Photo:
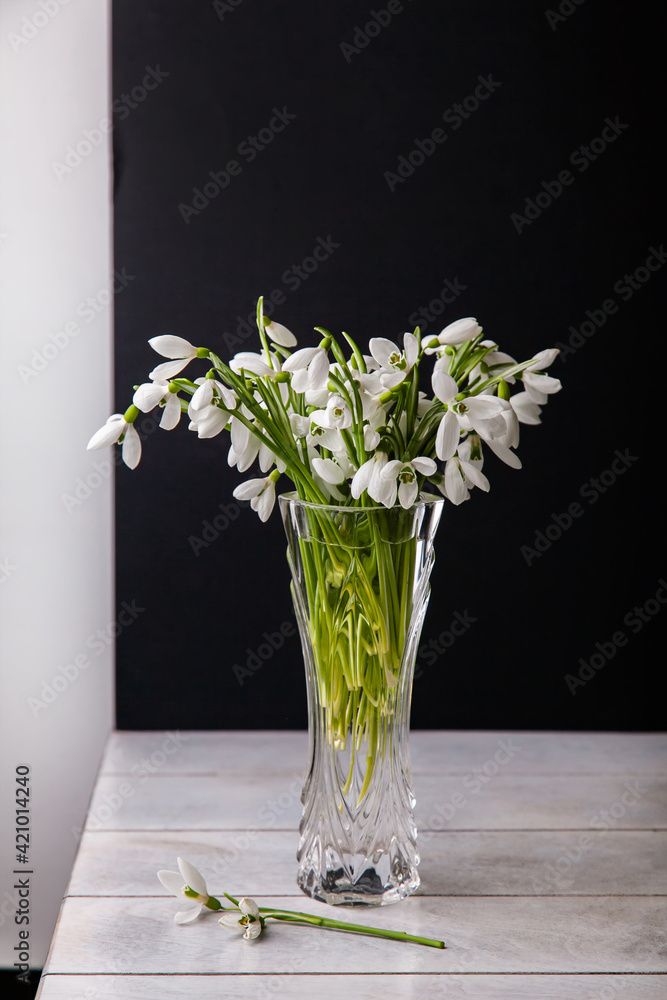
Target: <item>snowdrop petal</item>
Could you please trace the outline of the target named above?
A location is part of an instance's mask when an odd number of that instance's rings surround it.
[[[186,884],[200,895],[208,895],[208,892],[205,880],[201,874],[194,866],[184,859],[179,857],[177,860],[179,870]]]
[[[330,459],[313,458],[312,462],[312,466],[318,476],[325,480],[325,482],[335,485],[344,482],[346,477],[339,465]]]
[[[393,371],[382,374],[380,377],[381,386],[385,389],[390,389],[395,387],[405,380],[407,373],[406,371]]]
[[[229,418],[227,413],[216,406],[210,406],[204,411],[203,415],[197,418],[197,430],[199,439],[209,439],[218,435],[227,425]]]
[[[197,348],[185,339],[176,336],[167,335],[163,336],[159,336],[149,339],[148,343],[156,352],[166,358],[175,359],[193,358],[197,352]]]
[[[434,393],[440,402],[447,404],[453,401],[459,391],[457,383],[453,377],[441,370],[434,370],[432,377],[432,386]]]
[[[282,366],[284,371],[293,372],[307,368],[310,363],[314,360],[320,349],[316,347],[303,348],[295,352],[286,359]]]
[[[160,423],[160,427],[166,430],[172,430],[178,425],[181,415],[181,405],[178,397],[175,393],[168,392],[165,405]]]
[[[214,380],[210,379],[204,379],[193,395],[191,401],[191,405],[194,410],[199,410],[210,404],[214,394]]]
[[[196,905],[189,909],[183,911],[179,911],[175,914],[174,921],[178,924],[184,924],[192,921],[198,917],[203,907],[201,903],[197,903]]]
[[[404,352],[408,368],[412,368],[417,360],[419,353],[419,342],[417,337],[411,333],[405,333],[404,338]]]
[[[248,924],[243,937],[249,940],[256,939],[262,933],[262,926],[260,921],[256,920]]]
[[[560,352],[558,348],[550,348],[542,351],[537,354],[534,359],[534,363],[529,370],[541,371],[551,365]]]
[[[380,478],[385,481],[389,481],[396,478],[401,470],[405,465],[407,464],[399,460],[393,460],[386,463],[379,473]]]
[[[446,494],[449,500],[455,505],[459,505],[468,498],[468,491],[464,481],[458,461],[452,457],[447,463],[445,469],[445,482]]]
[[[411,465],[420,473],[429,476],[436,472],[437,466],[435,461],[426,457],[420,456],[413,459]]]
[[[321,389],[326,385],[329,375],[329,361],[326,351],[318,349],[318,353],[314,359],[310,364],[309,371],[310,389],[315,390]]]
[[[108,446],[117,442],[122,433],[125,426],[125,420],[121,414],[114,414],[108,418],[105,425],[94,434],[88,443],[87,450],[97,450]]]
[[[485,475],[471,463],[463,461],[461,461],[461,467],[467,479],[469,479],[472,484],[486,492],[489,492],[490,488],[490,483]]]
[[[133,395],[133,404],[144,413],[151,411],[165,396],[169,391],[167,383],[153,382],[154,381],[140,385]]]
[[[478,324],[475,318],[471,317],[467,317],[453,322],[444,328],[438,336],[440,343],[444,345],[457,345],[473,339],[482,332],[482,328]]]
[[[436,435],[435,448],[437,456],[441,460],[446,461],[452,457],[456,451],[459,440],[460,434],[459,422],[455,414],[449,409],[443,417],[441,421]]]
[[[259,517],[262,522],[266,522],[270,516],[274,507],[276,497],[274,481],[269,481],[265,488],[259,496],[251,500],[251,507],[257,512]]]
[[[305,392],[306,390],[310,388],[310,380],[308,371],[306,368],[295,371],[291,380],[291,387],[294,392],[301,393]]]
[[[162,870],[157,872],[157,877],[164,887],[171,893],[177,896],[181,896],[185,884],[183,877],[180,873],[167,870]]]
[[[259,918],[259,909],[257,904],[252,898],[242,897],[239,902],[239,908],[244,915],[250,915],[256,918]]]
[[[548,395],[558,392],[562,387],[560,380],[551,376],[541,375],[531,371],[524,371],[523,376],[524,384],[538,391]]]
[[[236,499],[245,500],[249,500],[259,495],[259,494],[266,484],[266,478],[255,478],[239,485],[233,491],[233,495]]]
[[[122,458],[125,464],[131,469],[135,469],[140,460],[142,451],[141,440],[133,424],[128,424],[122,446]]]
[[[238,354],[228,362],[230,367],[236,374],[241,374],[242,371],[259,376],[275,375],[275,369],[273,369],[257,354],[250,352]]]
[[[242,929],[242,925],[240,923],[241,917],[238,910],[234,910],[234,911],[223,913],[218,922],[220,925],[228,929],[238,931]]]
[[[499,441],[486,437],[482,438],[494,454],[510,467],[517,469],[521,468],[522,464],[518,456],[505,445]]]
[[[297,345],[297,340],[293,333],[287,328],[281,324],[274,321],[269,321],[265,326],[265,331],[271,340],[283,347],[289,348]]]
[[[360,466],[352,479],[351,490],[351,494],[355,499],[359,499],[361,495],[368,487],[372,475],[375,459],[371,458]]]
[[[404,509],[409,509],[414,503],[418,495],[418,486],[416,480],[409,483],[401,483],[398,489],[398,498],[401,505]]]
[[[513,395],[509,401],[520,422],[531,425],[537,425],[541,423],[540,415],[541,411],[540,406],[532,400],[526,390]]]
[[[166,382],[178,375],[188,364],[190,359],[187,358],[163,363],[157,366],[149,373],[149,377],[156,382]]]
[[[494,396],[484,395],[477,395],[479,396],[467,397],[463,402],[468,416],[474,420],[479,419],[487,420],[496,415],[501,413],[506,407],[506,401]]]

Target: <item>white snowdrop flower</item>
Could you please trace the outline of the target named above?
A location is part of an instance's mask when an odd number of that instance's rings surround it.
[[[244,931],[243,935],[244,939],[251,940],[255,939],[262,933],[262,920],[259,913],[259,909],[255,901],[249,898],[244,897],[239,900],[238,910],[226,911],[219,919],[219,924],[227,929]]]
[[[340,396],[334,394],[330,396],[325,410],[319,410],[313,411],[310,415],[311,422],[326,429],[336,429],[340,430],[349,428],[352,424],[352,414],[348,405]]]
[[[381,472],[381,478],[393,486],[393,496],[382,501],[388,507],[393,506],[397,491],[400,504],[405,509],[409,509],[416,501],[419,493],[418,474],[427,475],[433,475],[437,468],[435,461],[421,455],[408,462],[397,460],[388,462]]]
[[[538,404],[545,404],[548,400],[548,396],[557,392],[562,388],[560,380],[542,373],[545,368],[552,364],[559,352],[558,349],[551,348],[540,352],[533,360],[530,366],[522,372],[522,378],[525,390],[532,401]]]
[[[251,508],[257,512],[262,523],[267,521],[274,507],[276,498],[275,484],[280,474],[276,469],[269,477],[252,479],[241,484],[234,489],[233,496],[237,499],[250,501]]]
[[[132,421],[125,420],[127,414],[114,414],[110,416],[104,426],[97,431],[88,442],[87,450],[98,450],[116,443],[122,438],[122,459],[127,466],[132,469],[136,468],[141,458],[141,440]],[[136,417],[138,408],[135,408]]]
[[[474,317],[466,317],[453,322],[446,326],[436,338],[431,338],[425,350],[425,354],[432,354],[440,352],[448,345],[457,346],[465,342],[472,340],[482,332],[482,328]],[[434,344],[434,339],[438,341],[437,345]]]
[[[181,404],[177,394],[179,388],[166,381],[153,381],[140,385],[133,395],[133,404],[144,413],[148,413],[164,400],[165,404],[159,426],[168,431],[174,428],[179,424],[181,413]]]
[[[326,386],[329,376],[329,365],[328,354],[322,347],[302,348],[283,361],[282,370],[293,373],[291,381],[291,388],[296,392],[316,391]]]
[[[385,338],[370,338],[369,347],[372,355],[380,368],[379,372],[380,380],[385,389],[393,388],[402,382],[415,364],[419,355],[419,342],[416,336],[410,333],[405,333],[403,351],[395,343]]]
[[[179,872],[164,870],[158,871],[157,876],[164,887],[181,901],[189,905],[189,909],[180,911],[175,914],[174,921],[178,924],[186,923],[196,919],[210,898],[204,878],[195,867],[180,857],[177,860]]]
[[[441,420],[436,437],[435,448],[437,457],[444,461],[452,457],[456,451],[461,431],[474,429],[478,422],[488,420],[500,414],[507,404],[496,396],[484,395],[470,396],[458,401],[459,389],[456,380],[440,369],[433,372],[432,381],[433,391],[440,402],[447,405],[447,410]]]
[[[148,342],[157,353],[167,358],[174,359],[156,366],[148,377],[155,381],[165,381],[175,377],[186,367],[189,362],[197,357],[198,349],[185,339],[175,336],[168,335],[151,338]]]

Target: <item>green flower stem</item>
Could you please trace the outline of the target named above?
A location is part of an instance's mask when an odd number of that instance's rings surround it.
[[[445,949],[445,941],[412,935],[404,932],[378,928],[374,928],[312,915],[296,911],[282,911],[260,907],[259,912],[266,919],[274,919],[292,923],[306,924],[370,936],[381,937],[386,939],[403,941],[441,949]]]

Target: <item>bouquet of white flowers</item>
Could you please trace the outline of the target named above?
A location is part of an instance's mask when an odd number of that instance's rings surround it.
[[[139,413],[162,407],[160,426],[171,431],[187,411],[189,426],[202,439],[229,432],[228,463],[244,473],[257,461],[262,475],[243,482],[234,491],[235,498],[249,501],[263,522],[271,516],[281,475],[290,479],[295,491],[280,498],[293,577],[293,595],[306,659],[313,760],[303,800],[300,883],[305,892],[330,902],[387,901],[405,896],[419,885],[406,740],[414,659],[429,592],[428,583],[442,498],[423,491],[427,482],[455,506],[468,499],[474,486],[487,492],[490,484],[483,470],[485,447],[513,469],[522,465],[516,453],[520,423],[540,424],[541,407],[562,385],[544,372],[559,352],[550,348],[521,363],[500,350],[473,318],[460,319],[425,341],[418,330],[404,334],[401,346],[385,338],[372,338],[366,355],[346,333],[342,341],[319,326],[320,344],[295,350],[297,340],[287,328],[264,317],[261,297],[256,312],[261,351],[240,353],[225,363],[211,350],[172,336],[157,336],[148,343],[168,360],[150,372],[150,381],[136,387],[132,404],[124,414],[114,414],[89,442],[89,449],[120,442],[125,463],[133,469],[141,459],[141,441],[134,425]],[[430,396],[420,388],[420,369],[427,355],[433,360]],[[190,361],[205,360],[209,370],[193,380],[181,374]]]

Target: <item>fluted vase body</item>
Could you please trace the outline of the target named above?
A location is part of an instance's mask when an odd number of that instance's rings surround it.
[[[331,904],[384,904],[404,898],[419,887],[417,837],[409,754],[409,722],[415,657],[429,594],[429,580],[434,558],[433,542],[444,501],[424,494],[412,508],[322,506],[301,500],[295,494],[279,497],[287,537],[293,596],[305,661],[309,718],[309,768],[302,795],[303,814],[300,826],[298,883],[306,894]]]

